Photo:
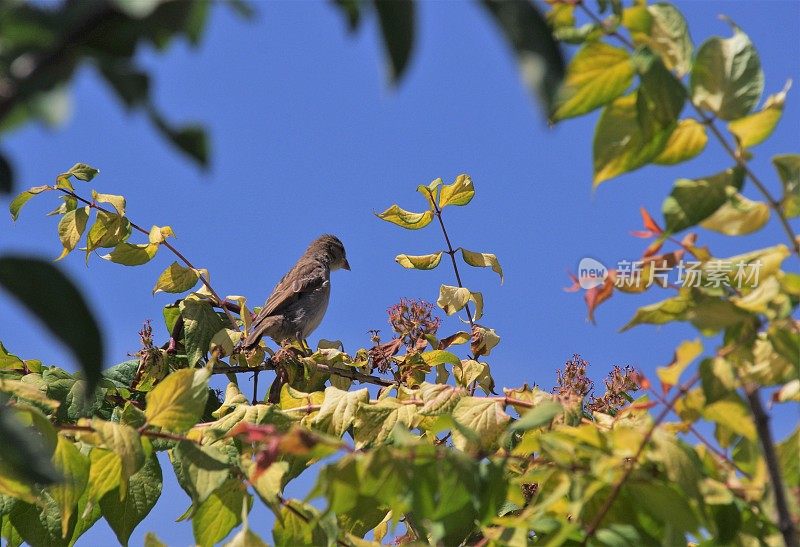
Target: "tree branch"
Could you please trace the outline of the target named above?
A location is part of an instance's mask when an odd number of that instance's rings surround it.
[[[745,389],[748,402],[753,414],[756,428],[763,451],[766,464],[769,474],[778,515],[778,526],[782,534],[787,547],[797,547],[799,543],[798,534],[790,513],[777,454],[769,425],[769,416],[765,411],[761,402],[758,387],[749,384]]]

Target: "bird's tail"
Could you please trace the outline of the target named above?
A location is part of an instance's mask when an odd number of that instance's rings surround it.
[[[277,325],[282,318],[279,316],[270,316],[257,321],[252,325],[250,331],[243,341],[242,345],[245,350],[250,350],[255,348],[259,343],[262,337],[270,331],[273,327]]]

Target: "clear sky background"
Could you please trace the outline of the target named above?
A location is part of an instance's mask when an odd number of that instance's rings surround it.
[[[415,186],[441,176],[448,183],[462,171],[473,176],[477,196],[467,208],[449,208],[444,214],[454,245],[497,254],[507,277],[502,287],[492,271],[463,268],[465,285],[484,294],[487,309],[482,323],[496,329],[503,339],[488,360],[498,387],[536,383],[549,390],[565,360],[577,352],[591,363],[590,374],[598,384],[612,365],[633,365],[652,377],[655,367],[668,363],[678,342],[699,336],[689,325],[645,326],[617,333],[638,307],[670,296],[657,288],[639,297],[618,295],[598,309],[596,326],[588,323],[582,296],[562,291],[581,257],[591,256],[613,266],[618,260],[638,258],[647,243],[628,234],[640,227],[639,206],[645,206],[659,220],[661,204],[676,178],[709,175],[731,166],[731,161],[713,140],[699,158],[677,167],[648,167],[591,189],[591,137],[597,114],[549,127],[521,82],[512,54],[486,14],[474,3],[428,2],[419,4],[416,51],[409,71],[398,89],[388,87],[375,18],[368,19],[356,35],[349,34],[340,12],[325,2],[254,3],[259,17],[248,23],[216,5],[204,41],[197,50],[179,41],[164,56],[142,49],[139,59],[152,74],[155,101],[172,121],[204,123],[212,137],[212,168],[204,173],[168,147],[141,114],[128,115],[90,67],[81,69],[72,89],[73,116],[55,131],[31,125],[6,137],[3,144],[17,166],[17,190],[46,183],[78,161],[101,168],[100,178],[77,186],[87,196],[91,189],[126,195],[130,219],[142,225],[171,225],[179,238],[174,243],[196,266],[208,268],[219,294],[242,294],[257,306],[314,237],[330,231],[345,243],[352,270],[333,274],[331,304],[324,321],[310,339],[341,339],[349,352],[369,344],[368,330],[377,328],[390,338],[385,310],[403,296],[436,300],[439,284],[455,282],[445,262],[434,272],[405,271],[392,260],[397,253],[422,254],[443,249],[442,236],[434,224],[421,231],[406,231],[377,219],[373,214],[395,202],[412,211],[425,208]],[[760,53],[766,79],[765,95],[779,91],[789,77],[795,80],[782,120],[771,139],[754,150],[753,167],[777,194],[779,183],[768,158],[800,149],[800,43],[797,39],[800,5],[797,1],[704,1],[680,2],[696,46],[711,35],[730,36],[730,28],[716,16],[725,12],[749,34]],[[60,264],[82,287],[104,327],[109,367],[139,350],[137,332],[145,318],[153,319],[158,341],[166,338],[160,308],[175,297],[150,294],[158,274],[175,258],[164,249],[150,264],[130,269],[93,257],[87,269],[79,251]],[[72,357],[5,295],[0,294],[0,338],[12,353],[73,369]],[[0,249],[55,258],[60,252],[55,219],[43,215],[56,205],[50,195],[31,200],[15,225],[6,217],[0,230]],[[153,530],[170,545],[191,545],[191,522],[173,523],[189,504],[164,457],[165,490],[155,510],[135,531],[130,544],[141,544],[145,531]],[[787,241],[774,219],[759,233],[740,239],[700,232],[716,256],[726,256]],[[782,438],[797,423],[797,406],[778,409],[774,427]],[[257,502],[250,526],[270,542],[272,518]],[[114,543],[116,539],[103,521],[81,539],[82,545]],[[302,497],[313,483],[310,475],[295,482],[288,493]],[[445,318],[439,334],[446,335],[460,328],[457,318]],[[783,269],[798,271],[798,259],[789,258]],[[757,200],[760,196],[747,184],[744,194]]]

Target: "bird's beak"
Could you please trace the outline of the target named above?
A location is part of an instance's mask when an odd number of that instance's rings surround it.
[[[342,267],[344,269],[350,271],[351,269],[347,259],[344,259],[344,261]]]

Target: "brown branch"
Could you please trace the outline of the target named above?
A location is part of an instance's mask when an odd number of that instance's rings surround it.
[[[189,268],[198,272],[199,279],[208,290],[214,298],[218,307],[222,308],[226,314],[233,328],[239,331],[239,326],[230,311],[231,308],[225,300],[221,298],[211,285],[207,277],[200,272],[181,252],[165,239],[160,243],[168,249]],[[118,214],[114,211],[111,211],[99,205],[80,196],[73,191],[63,188],[57,187],[55,188],[92,208],[110,215]],[[136,230],[144,234],[149,236],[150,231],[143,228],[132,221],[128,218],[131,227]]]
[[[797,531],[790,513],[779,462],[769,425],[769,416],[765,411],[761,402],[758,387],[753,385],[749,385],[744,388],[754,419],[756,428],[769,474],[778,515],[778,526],[782,534],[787,547],[797,547],[800,542]]]
[[[389,380],[375,376],[362,373],[350,368],[341,368],[319,363],[315,363],[316,368],[322,372],[347,378],[358,382],[386,387],[397,385],[396,381]],[[259,365],[253,367],[237,365],[230,366],[220,365],[214,367],[211,374],[246,373],[254,373],[258,371],[275,370],[275,363],[270,358]]]
[[[147,425],[137,428],[138,433],[143,436],[153,438],[160,438],[179,442],[184,441],[188,441],[196,444],[200,444],[200,442],[187,437],[167,432],[150,430],[146,429]],[[55,426],[61,431],[72,431],[77,432],[96,433],[96,431],[93,427],[69,424],[59,424]]]
[[[636,467],[636,463],[650,441],[656,429],[670,413],[676,403],[700,378],[699,373],[695,373],[695,375],[684,383],[673,398],[669,400],[663,409],[658,415],[649,429],[645,434],[639,447],[634,456],[626,460],[626,467],[621,477],[614,485],[610,493],[586,529],[586,535],[580,545],[586,545],[596,532],[621,491],[625,483],[631,475]]]

